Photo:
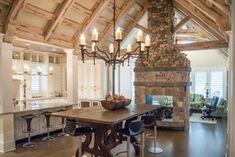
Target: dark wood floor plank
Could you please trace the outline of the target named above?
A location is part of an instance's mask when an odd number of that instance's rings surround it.
[[[196,123],[190,123],[189,130],[185,131],[178,131],[158,129],[158,145],[162,147],[164,151],[162,154],[157,155],[157,157],[224,157],[226,144],[227,121],[226,119],[218,120],[217,125],[210,124]],[[63,157],[72,157],[76,150],[78,145],[78,141],[76,137],[61,137],[50,143],[41,142],[41,140],[36,140],[37,146],[32,150],[21,148],[21,146],[17,146],[17,150],[8,153],[2,154],[0,152],[0,157]],[[145,157],[156,157],[156,155],[149,153],[145,152]],[[146,146],[148,147],[153,143],[149,140],[146,139]],[[148,130],[148,132],[152,133],[152,130]]]

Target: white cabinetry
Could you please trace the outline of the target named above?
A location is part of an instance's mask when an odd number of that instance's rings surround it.
[[[105,66],[104,62],[97,60],[95,65],[94,65],[92,60],[86,60],[85,63],[82,63],[82,61],[79,61],[78,66],[78,98],[81,99],[88,99],[92,100],[99,99],[103,99],[104,97],[104,88],[105,90],[104,83],[105,79],[104,75],[106,75],[105,70]]]

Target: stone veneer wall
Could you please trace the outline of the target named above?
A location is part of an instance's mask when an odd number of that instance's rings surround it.
[[[174,47],[172,35],[173,27],[174,16],[174,12],[173,5],[171,0],[149,0],[148,17],[149,25],[149,29],[152,40],[152,46],[150,50],[148,62],[143,65],[139,59],[136,63],[135,74],[135,101],[137,104],[141,104],[145,103],[146,95],[169,95],[173,96],[174,107],[173,108],[173,119],[169,121],[164,121],[158,122],[158,125],[169,127],[187,127],[188,123],[189,84],[190,85],[189,79],[190,67],[190,63],[188,59]]]

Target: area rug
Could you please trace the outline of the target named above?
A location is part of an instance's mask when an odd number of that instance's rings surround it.
[[[193,122],[203,123],[212,124],[217,124],[217,120],[206,119],[202,120],[201,118],[202,114],[200,113],[194,113],[190,116],[190,120],[188,121]]]

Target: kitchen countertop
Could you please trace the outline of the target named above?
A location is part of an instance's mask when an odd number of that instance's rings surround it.
[[[27,104],[26,108],[23,107],[23,104],[22,104],[15,106],[13,111],[12,112],[0,113],[0,117],[2,115],[10,114],[14,114],[23,112],[38,111],[48,109],[63,107],[69,107],[74,105],[78,105],[76,104],[69,104],[66,102],[51,102],[49,103],[40,103],[36,104],[30,103]]]

